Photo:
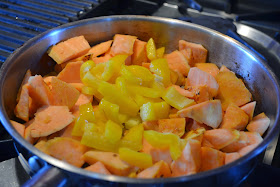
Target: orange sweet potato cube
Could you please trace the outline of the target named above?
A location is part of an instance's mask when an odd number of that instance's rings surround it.
[[[236,152],[232,152],[234,153],[226,153],[225,156],[225,164],[231,163],[232,162],[240,158],[240,154]]]
[[[195,62],[194,61],[193,53],[191,48],[187,48],[185,49],[179,50],[183,55],[187,61],[190,66],[190,67],[194,67]]]
[[[251,121],[253,117],[256,104],[256,101],[252,101],[254,102],[251,102],[242,106],[243,107],[239,107],[249,116],[249,121]]]
[[[169,167],[167,163],[162,160],[156,163],[152,166],[148,168],[145,169],[138,174],[137,173],[137,178],[154,178],[169,177],[171,176],[171,172]]]
[[[188,42],[183,40],[179,40],[179,50],[188,49],[189,47],[192,51],[194,64],[195,63],[205,63],[207,58],[208,51],[200,44],[192,43],[193,42]]]
[[[180,72],[182,75],[187,76],[189,71],[190,67],[187,60],[185,58],[182,53],[176,50],[169,54],[164,55],[164,57],[167,61],[170,69]]]
[[[184,135],[185,131],[185,127],[186,123],[185,118],[173,118],[171,119],[162,119],[158,120],[158,122],[159,126],[158,131],[164,133],[173,133],[179,136],[180,137]]]
[[[137,37],[135,36],[126,35],[116,34],[114,37],[113,43],[111,48],[110,52],[113,56],[121,54],[122,55],[131,55],[133,54],[133,50],[134,44],[136,40]]]
[[[11,123],[18,133],[23,137],[24,137],[25,126],[24,125],[12,120],[10,120]]]
[[[266,113],[262,113],[258,115],[253,118],[251,122],[247,125],[247,130],[251,132],[257,132],[262,136],[264,133],[268,128],[270,123],[270,119],[264,114]]]
[[[196,67],[202,70],[203,71],[204,71],[210,74],[214,77],[216,77],[216,76],[219,72],[220,71],[216,64],[212,63],[196,63],[195,66]]]
[[[80,68],[83,63],[82,61],[79,61],[75,62],[71,62],[67,63],[67,64],[63,70],[57,75],[57,78],[67,83],[82,83],[82,82],[80,78]]]
[[[29,119],[29,95],[28,86],[26,83],[22,88],[20,92],[21,92],[19,96],[19,99],[14,111],[14,112],[16,116],[17,117],[25,121],[28,121]]]
[[[217,168],[224,165],[225,161],[225,153],[222,152],[218,150],[208,147],[201,147],[201,167],[200,171],[205,171]]]
[[[148,61],[146,51],[146,44],[148,43],[137,39],[136,38],[133,49],[133,53],[131,57],[131,60],[133,65],[140,65],[141,67],[142,63],[144,63]]]
[[[99,161],[95,163],[94,164],[87,167],[84,169],[92,172],[94,172],[104,174],[111,174],[106,168],[102,162]]]
[[[243,148],[244,147],[248,145],[249,145],[249,138],[246,133],[247,132],[241,131],[240,132],[240,136],[238,140],[233,142],[230,144],[221,149],[222,151],[227,153],[236,152]]]

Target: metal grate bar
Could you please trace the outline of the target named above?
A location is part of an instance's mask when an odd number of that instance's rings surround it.
[[[76,12],[77,12],[84,9],[84,6],[79,4],[74,4],[66,0],[40,0],[40,3],[48,5],[57,6],[61,8],[64,8],[68,10],[72,10]],[[30,1],[35,1],[33,0],[32,0]]]
[[[11,42],[4,40],[0,39],[0,50],[7,51],[5,52],[10,52],[10,53],[14,51],[16,48],[20,47],[20,44],[11,43]]]
[[[35,36],[39,33],[34,31],[33,31],[29,29],[26,29],[22,27],[18,27],[17,25],[13,25],[5,23],[0,21],[0,30],[2,30],[12,33],[18,34],[22,36],[28,37],[30,38]]]
[[[0,50],[0,61],[5,61],[5,59],[12,53],[8,52],[4,51],[5,50]]]

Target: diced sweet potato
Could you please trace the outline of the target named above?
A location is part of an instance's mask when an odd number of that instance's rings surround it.
[[[225,156],[225,164],[231,163],[232,162],[240,158],[240,154],[236,152],[232,152],[234,153],[226,153]]]
[[[90,49],[90,46],[86,39],[85,40],[84,36],[78,36],[69,39],[63,42],[61,42],[51,47],[49,51],[48,50],[48,55],[55,61],[59,64],[75,58],[84,54]]]
[[[16,101],[19,102],[21,91],[23,86],[28,83],[29,78],[32,76],[31,73],[30,69],[29,68],[26,72],[20,87],[18,93],[17,92],[17,97]]]
[[[44,81],[41,75],[35,75],[37,76],[32,76],[30,77],[28,82],[29,84],[28,89],[29,95],[32,99],[35,102],[39,105],[51,105],[52,101],[52,97],[51,92],[49,88],[45,82]]]
[[[67,126],[60,132],[60,136],[63,137],[65,137],[72,138],[72,139],[80,141],[81,139],[81,137],[79,136],[74,136],[72,135],[72,131],[75,125],[75,121],[74,121]]]
[[[191,118],[199,122],[199,123],[203,123],[213,128],[217,128],[220,124],[222,120],[222,113],[221,102],[218,100],[210,100],[212,101],[208,101],[197,104],[183,109],[177,112],[180,117],[186,117]]]
[[[189,42],[183,40],[179,40],[179,50],[188,49],[189,47],[192,51],[194,64],[195,63],[205,63],[207,58],[207,54],[208,52],[201,44],[197,44]]]
[[[99,162],[94,163],[94,164],[87,167],[84,169],[92,172],[94,172],[103,174],[107,174],[107,175],[111,174],[106,168],[103,163],[98,161]]]
[[[212,148],[206,147],[201,147],[201,167],[200,171],[205,171],[217,168],[224,165],[225,161],[225,153],[222,152],[218,150]]]
[[[33,138],[47,136],[58,131],[59,131],[64,128],[68,125],[74,120],[74,116],[70,113],[68,107],[66,106],[49,106],[45,107],[39,108],[35,115],[34,121],[32,124],[31,131],[31,135]]]
[[[230,103],[233,103],[238,106],[241,106],[251,101],[252,96],[248,89],[246,88],[244,84],[241,80],[237,78],[235,74],[231,72],[219,72],[217,76],[216,75],[216,79],[219,85],[219,89],[218,94],[216,98],[221,100],[223,110],[227,110],[226,109]]]
[[[211,143],[210,144],[214,146],[215,149],[221,149],[232,143],[237,141],[239,139],[240,135],[239,131],[235,130],[227,129],[214,129],[212,130],[207,130],[204,134],[204,135],[203,139],[207,139],[206,140]]]
[[[74,106],[80,94],[79,91],[69,84],[65,83],[67,82],[62,81],[55,77],[52,77],[51,81],[51,85],[52,87],[51,91],[53,98],[53,105],[62,106],[66,106],[70,109]]]
[[[185,88],[187,90],[193,93],[194,97],[193,98],[197,103],[201,103],[207,101],[211,99],[211,93],[210,95],[209,90],[207,86],[208,85],[199,85],[195,86],[189,86]]]
[[[83,87],[84,87],[84,84],[82,83],[67,83],[70,84],[72,86],[80,92],[81,92]]]
[[[86,104],[93,101],[93,96],[88,95],[81,93],[78,98],[78,99],[75,104],[71,109],[70,111],[71,111],[73,115],[77,117],[79,114],[79,106],[85,104]]]
[[[93,58],[101,55],[107,52],[107,50],[108,52],[112,44],[113,40],[109,40],[105,42],[103,42],[92,47],[87,53],[87,54],[91,54],[91,58]]]
[[[115,34],[113,42],[110,52],[113,56],[121,54],[122,55],[132,55],[133,53],[133,49],[134,43],[137,37],[128,35]]]
[[[133,53],[131,57],[131,61],[133,65],[139,65],[141,66],[143,62],[147,62],[148,60],[147,61],[146,46],[147,42],[146,42],[136,39],[134,45],[133,49]]]
[[[33,144],[36,140],[36,138],[34,138],[31,136],[31,132],[32,126],[34,122],[34,119],[31,120],[24,124],[25,126],[24,137],[29,143]]]
[[[196,67],[202,70],[203,71],[204,71],[210,74],[214,77],[217,77],[215,76],[219,73],[219,69],[216,64],[212,63],[196,63],[195,66]]]
[[[151,63],[148,63],[144,62],[143,61],[142,66],[148,69],[150,69],[150,67]]]
[[[82,61],[79,61],[75,62],[69,62],[65,67],[57,76],[57,78],[67,83],[82,83],[81,79],[80,78],[80,68],[83,63]]]
[[[144,131],[145,130],[153,130],[158,131],[159,127],[158,120],[154,120],[152,121],[147,121],[143,122]]]
[[[232,72],[224,65],[222,65],[220,69],[220,72]]]
[[[169,54],[164,55],[164,57],[167,61],[170,69],[174,70],[179,72],[185,76],[187,76],[190,69],[190,67],[187,61],[181,52],[180,52],[176,50]]]
[[[187,49],[180,50],[180,51],[183,55],[187,61],[190,66],[191,67],[195,66],[193,65],[195,64],[193,55],[192,50],[191,48],[187,48]]]
[[[241,157],[252,151],[255,147],[257,147],[258,144],[253,144],[249,145],[245,147],[244,147],[237,152],[239,153]]]
[[[186,130],[190,130],[188,131],[195,130],[201,128],[205,128],[203,129],[208,130],[212,129],[212,128],[202,123],[200,123],[192,119],[190,119],[188,123],[186,125]]]
[[[252,101],[254,102],[251,102],[247,104],[243,105],[245,106],[240,107],[249,117],[249,121],[251,121],[253,117],[254,112],[256,104],[256,101]]]
[[[219,86],[217,82],[214,77],[210,74],[201,70],[196,67],[192,67],[189,72],[188,75],[188,81],[190,86],[194,86],[205,85],[208,87],[209,92],[211,95],[211,97],[215,97],[216,96],[218,92]]]
[[[156,163],[152,166],[148,168],[147,168],[140,172],[137,176],[137,178],[154,178],[169,177],[171,176],[171,172],[169,167],[167,163],[162,160]]]
[[[18,133],[23,137],[24,137],[25,126],[24,125],[12,120],[10,120],[11,123]]]
[[[29,96],[28,85],[26,84],[22,87],[21,92],[19,98],[19,100],[15,108],[14,112],[16,116],[17,117],[25,121],[28,121],[29,119]]]
[[[173,133],[179,136],[180,137],[184,135],[185,131],[185,124],[186,126],[185,118],[174,118],[170,119],[162,119],[158,120],[159,127],[158,131],[164,133]]]
[[[222,149],[223,152],[231,153],[232,152],[236,152],[240,150],[242,148],[248,145],[249,143],[249,139],[246,133],[247,132],[241,131],[240,132],[240,136],[238,140],[233,142],[232,143],[228,145],[223,148]]]
[[[225,112],[225,114],[223,118],[223,120],[221,124],[220,128],[224,128],[240,130],[244,130],[246,127],[248,123],[249,117],[244,111],[234,104],[232,103],[230,104],[229,104]]]
[[[93,60],[95,64],[103,63],[106,62],[113,57],[112,55],[108,53],[109,54],[104,54],[106,55],[99,57],[95,57],[91,59]]]
[[[251,132],[257,132],[262,136],[264,133],[268,128],[270,123],[270,119],[264,114],[266,113],[262,113],[258,115],[253,118],[251,122],[247,125],[247,130]]]
[[[255,132],[245,132],[245,133],[247,136],[249,143],[248,141],[248,145],[257,144],[261,143],[263,140],[263,139],[259,133]]]
[[[68,138],[63,137],[59,137],[48,141],[47,144],[47,150],[50,155],[54,157],[63,161],[65,161],[77,167],[81,167],[84,163],[85,162],[83,159],[83,154],[87,151],[87,147],[83,145],[78,141]]]
[[[45,137],[41,137],[34,146],[35,147],[41,151],[47,154],[49,154],[47,147],[47,138]]]
[[[93,164],[99,161],[104,164],[107,169],[108,169],[110,173],[123,176],[127,176],[130,172],[131,170],[131,166],[125,162],[120,159],[118,154],[116,153],[109,152],[95,151],[89,151],[85,153],[83,157],[86,162],[90,164]]]
[[[194,139],[200,142],[201,143],[203,139],[203,136],[205,132],[205,128],[198,128],[194,130],[192,130],[190,131],[185,134],[183,138],[186,140],[193,139]]]
[[[189,175],[194,174],[198,172],[201,166],[201,156],[200,152],[201,150],[201,146],[200,142],[196,140],[190,139],[187,143],[182,152],[180,157],[176,160],[172,162],[171,166],[172,176],[178,176]]]
[[[195,94],[195,93],[188,90],[184,89],[177,85],[172,85],[172,87],[173,87],[182,95],[189,98],[194,98]]]

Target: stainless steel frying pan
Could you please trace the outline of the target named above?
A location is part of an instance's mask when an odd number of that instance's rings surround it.
[[[0,83],[0,114],[1,122],[14,139],[16,143],[16,147],[27,160],[35,155],[48,166],[42,168],[28,185],[41,185],[47,182],[50,184],[58,184],[66,179],[74,184],[81,185],[91,184],[91,183],[109,186],[149,185],[171,186],[175,184],[179,184],[217,186],[231,185],[236,184],[254,168],[257,156],[262,152],[277,133],[279,133],[279,110],[280,96],[278,80],[271,69],[256,55],[243,45],[228,37],[210,29],[200,26],[176,20],[163,18],[144,16],[109,16],[73,22],[48,31],[37,36],[27,42],[13,53],[6,61],[1,68]],[[34,147],[22,138],[12,126],[8,119],[14,118],[13,111],[15,105],[16,95],[24,75],[27,69],[31,69],[33,74],[45,74],[51,70],[54,64],[50,58],[46,55],[46,50],[51,46],[63,40],[79,35],[84,35],[87,40],[94,44],[110,39],[117,33],[136,35],[141,39],[147,41],[150,37],[154,38],[158,47],[165,46],[169,52],[178,48],[178,41],[181,39],[201,44],[209,50],[209,56],[208,61],[217,64],[218,66],[225,65],[242,77],[257,103],[256,113],[264,111],[271,120],[270,126],[264,137],[264,141],[256,147],[253,151],[241,158],[229,164],[216,169],[188,176],[173,178],[147,179],[138,179],[109,175],[105,175],[94,173],[75,167],[45,154]]]

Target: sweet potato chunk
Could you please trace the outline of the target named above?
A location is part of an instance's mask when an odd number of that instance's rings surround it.
[[[195,64],[193,55],[192,50],[191,48],[186,48],[188,49],[179,50],[183,55],[187,61],[190,66],[190,67],[194,67],[194,63]]]
[[[32,124],[34,123],[34,119],[31,120],[24,124],[25,126],[24,137],[29,143],[33,144],[36,140],[36,138],[33,138],[31,135]]]
[[[199,85],[195,86],[188,86],[184,88],[189,91],[194,94],[193,98],[197,103],[201,103],[207,101],[211,99],[211,93],[210,95],[209,90],[207,86],[205,85]]]
[[[262,113],[258,115],[253,118],[251,122],[247,125],[247,130],[251,132],[257,132],[262,136],[264,133],[268,128],[270,123],[270,119],[264,114],[266,113]]]
[[[93,96],[88,95],[84,94],[81,93],[78,98],[78,99],[73,107],[72,107],[70,111],[71,111],[73,115],[77,117],[79,114],[79,106],[85,104],[86,104],[93,101]]]
[[[222,103],[222,109],[225,110],[231,102],[238,106],[241,106],[251,101],[252,96],[248,89],[246,88],[244,84],[241,80],[237,78],[235,74],[231,72],[219,72],[219,73],[216,77],[216,79],[219,85],[219,89],[217,97],[217,99],[220,99]]]
[[[203,128],[206,130],[208,130],[212,129],[212,128],[202,123],[200,123],[192,119],[188,120],[188,121],[186,125],[186,130],[190,130],[189,131],[198,129]]]
[[[205,63],[207,58],[207,54],[208,52],[201,44],[197,44],[189,42],[183,40],[179,40],[179,50],[188,49],[189,47],[192,51],[194,64],[195,63]]]
[[[225,153],[222,152],[218,150],[212,148],[206,147],[201,147],[201,167],[200,171],[205,171],[217,168],[224,165],[225,161]]]
[[[252,144],[250,145],[249,145],[245,147],[244,147],[237,152],[241,155],[239,156],[243,156],[250,152],[255,148],[256,148],[258,144]]]
[[[173,87],[182,95],[189,98],[194,98],[195,97],[195,93],[188,90],[184,89],[177,85],[172,85],[172,87]]]
[[[222,65],[219,71],[222,72],[232,72],[224,65]]]
[[[19,102],[21,91],[23,86],[28,83],[29,78],[32,76],[31,73],[30,69],[29,68],[26,72],[20,87],[18,92],[17,95],[16,101]]]
[[[80,68],[83,62],[79,61],[75,62],[69,62],[65,67],[57,76],[57,78],[67,83],[82,83],[82,82],[80,78]]]
[[[47,142],[47,150],[50,155],[54,157],[63,161],[65,161],[77,167],[81,167],[84,163],[85,162],[83,159],[83,154],[87,151],[87,147],[83,145],[78,141],[68,138],[62,137],[59,137],[52,139]]]
[[[60,136],[61,137],[66,137],[76,140],[81,141],[81,137],[79,136],[73,136],[72,133],[73,129],[75,125],[75,121],[74,121],[71,123],[62,130],[61,129]]]
[[[196,140],[190,139],[187,143],[182,152],[180,157],[176,160],[172,162],[171,166],[172,176],[180,176],[194,174],[198,172],[200,168],[201,164],[201,156],[200,152],[201,150],[201,146],[200,142]]]
[[[210,63],[196,63],[195,66],[196,67],[203,71],[204,71],[210,74],[214,77],[217,77],[215,76],[219,73],[219,69],[216,64]]]
[[[118,175],[124,176],[128,175],[131,170],[131,166],[125,162],[120,159],[118,154],[116,153],[111,152],[93,151],[89,151],[85,153],[83,157],[86,162],[90,164],[93,164],[99,161],[104,164],[107,169],[108,169],[110,173]]]
[[[203,139],[203,136],[205,132],[205,128],[198,128],[194,130],[191,130],[184,135],[183,138],[183,139],[187,140],[192,139],[194,139],[200,142],[201,143]]]
[[[197,104],[183,109],[177,112],[180,117],[186,117],[191,118],[199,122],[199,123],[203,123],[213,128],[217,128],[220,124],[222,120],[222,113],[221,102],[218,100],[210,100],[212,101],[208,101]]]
[[[158,131],[159,126],[158,121],[159,120],[155,120],[151,121],[147,121],[143,122],[144,131],[145,130],[153,130]]]
[[[223,152],[231,153],[232,152],[236,152],[240,150],[242,148],[248,145],[249,143],[249,139],[246,133],[247,132],[241,131],[240,132],[240,136],[238,140],[233,142],[232,143],[228,145],[223,148],[222,149]]]
[[[207,140],[215,149],[221,149],[230,144],[237,141],[239,139],[240,135],[239,131],[235,130],[227,129],[214,129],[212,130],[207,130],[204,134],[204,135],[203,139]]]
[[[29,79],[28,84],[29,82],[28,91],[30,96],[34,102],[35,102],[39,105],[51,105],[52,101],[52,97],[51,92],[49,88],[45,82],[44,81],[41,75],[37,75],[35,76],[31,76]]]
[[[248,145],[257,144],[261,143],[263,140],[263,139],[259,133],[255,132],[245,132],[245,133],[247,136],[249,143],[248,141]]]
[[[78,99],[79,95],[80,95],[79,91],[69,84],[65,83],[67,82],[62,81],[55,77],[52,77],[51,82],[51,87],[52,87],[51,91],[53,98],[53,104],[59,106],[68,106],[69,109],[71,109],[75,104]]]
[[[98,64],[106,62],[113,57],[112,56],[111,54],[104,54],[106,55],[99,57],[95,57],[91,59],[93,60],[95,64]]]
[[[196,67],[192,67],[194,68],[190,68],[190,70],[188,74],[188,82],[190,86],[194,86],[205,85],[208,87],[209,93],[210,93],[212,97],[214,97],[216,96],[218,92],[219,86],[217,82],[214,77],[210,74],[201,70]]]
[[[185,132],[185,127],[186,121],[185,123],[185,118],[174,118],[170,119],[162,119],[158,120],[159,127],[158,131],[164,133],[173,133],[179,136],[180,138]]]
[[[79,83],[67,83],[72,86],[80,92],[81,92],[84,85],[85,84]]]
[[[179,72],[185,76],[187,76],[190,69],[190,67],[187,61],[183,55],[182,54],[182,53],[176,50],[169,54],[164,55],[164,57],[167,61],[170,69],[174,70]]]
[[[225,156],[225,164],[227,164],[236,160],[240,158],[240,154],[236,152],[232,152],[234,153],[226,153]]]
[[[171,172],[169,166],[162,160],[156,163],[152,166],[148,168],[147,168],[140,172],[137,176],[137,178],[154,178],[169,177],[171,176]]]
[[[10,120],[11,123],[18,133],[23,137],[24,137],[25,126],[24,125],[12,120]]]
[[[111,174],[106,168],[103,163],[98,161],[97,163],[96,161],[96,163],[85,168],[85,170],[87,170],[93,172],[104,174],[109,174],[107,175]]]
[[[221,124],[220,128],[226,128],[230,129],[243,130],[245,129],[248,122],[249,117],[248,116],[244,111],[234,104],[230,103],[227,108]]]
[[[34,121],[32,124],[31,131],[31,135],[33,138],[47,136],[58,131],[59,131],[64,128],[68,125],[74,120],[74,116],[70,113],[68,107],[66,106],[49,106],[47,107],[43,107],[39,109],[38,110],[35,115]]]
[[[29,96],[28,85],[26,84],[22,87],[21,92],[19,98],[19,100],[15,108],[14,112],[16,116],[17,117],[25,121],[28,121],[29,119]]]
[[[133,49],[134,43],[137,37],[128,35],[115,34],[113,42],[110,52],[113,56],[118,55],[132,55],[133,53]]]
[[[107,52],[107,50],[108,52],[110,48],[113,41],[114,40],[109,40],[105,42],[103,42],[92,47],[87,53],[88,54],[92,55],[91,56],[91,58],[93,58],[101,55]]]
[[[131,57],[131,62],[133,65],[137,65],[141,66],[143,62],[147,62],[146,47],[147,42],[146,42],[136,39],[134,45],[133,49],[133,53]]]
[[[48,54],[53,60],[57,62],[57,64],[60,64],[69,60],[73,59],[86,53],[90,48],[90,46],[86,39],[85,40],[84,36],[78,36],[69,39],[63,42],[61,42],[51,47],[51,48],[48,52]]]
[[[251,121],[253,117],[254,112],[256,104],[256,101],[252,101],[254,102],[251,102],[241,107],[240,107],[249,117],[249,121]]]

